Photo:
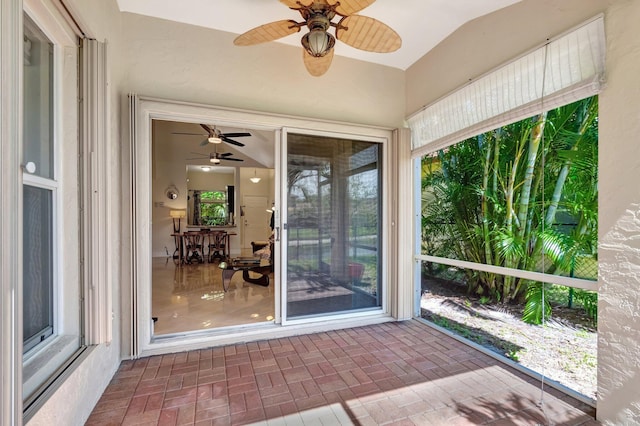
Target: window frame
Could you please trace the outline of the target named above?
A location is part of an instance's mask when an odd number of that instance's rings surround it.
[[[51,122],[53,140],[51,144],[51,178],[46,178],[23,170],[21,189],[28,186],[52,190],[52,272],[53,330],[45,339],[27,350],[23,355],[22,367],[22,395],[24,419],[29,419],[49,395],[52,383],[60,383],[63,371],[85,350],[84,335],[83,283],[78,273],[81,266],[81,250],[78,237],[81,233],[77,219],[80,212],[78,184],[79,172],[75,153],[80,149],[78,134],[80,119],[78,104],[80,63],[79,46],[79,35],[65,23],[65,19],[42,2],[25,0],[22,13],[30,19],[42,34],[47,37],[53,47],[52,76],[52,101]],[[20,316],[28,299],[23,293],[20,308]],[[19,147],[25,164],[29,159],[24,157],[24,143]],[[64,162],[74,167],[63,167],[63,155],[69,157]],[[69,206],[75,212],[69,215]]]

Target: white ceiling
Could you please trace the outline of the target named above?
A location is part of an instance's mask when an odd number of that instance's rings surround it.
[[[360,51],[337,41],[335,50],[336,54],[405,70],[463,24],[478,17],[518,2],[519,0],[379,0],[358,14],[375,18],[394,28],[404,41],[402,47],[396,52],[383,54]],[[277,0],[117,0],[121,11],[151,16],[238,34],[265,23],[285,19],[302,20],[299,13],[289,9]],[[304,30],[278,41],[300,47],[300,39]]]

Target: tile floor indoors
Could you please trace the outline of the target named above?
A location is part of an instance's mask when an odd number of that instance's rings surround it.
[[[542,394],[539,382],[437,331],[417,320],[411,320],[286,338],[282,338],[124,361],[88,419],[86,425],[188,425],[236,425],[246,424],[269,425],[463,425],[480,424],[505,425],[597,425],[592,408],[548,386]]]
[[[240,273],[233,276],[227,292],[223,290],[221,273],[218,262],[212,263],[177,265],[169,258],[152,258],[152,315],[157,318],[154,328],[154,335],[162,335],[204,330],[219,327],[234,326],[272,321],[275,309],[274,285],[264,287],[244,282]],[[252,255],[249,251],[246,255]]]

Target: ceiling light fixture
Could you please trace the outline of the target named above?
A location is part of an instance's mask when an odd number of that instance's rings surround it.
[[[207,172],[211,170],[211,167],[209,166],[201,166],[201,169],[206,172]]]
[[[301,42],[306,51],[313,57],[321,57],[326,55],[335,45],[335,37],[327,32],[327,31],[330,26],[330,21],[326,16],[321,13],[317,13],[309,18],[307,22],[310,32],[304,35]]]
[[[321,57],[326,55],[330,49],[334,47],[335,43],[335,38],[330,34],[321,29],[315,29],[303,36],[302,41],[303,47],[314,57]]]
[[[261,180],[261,178],[256,176],[256,169],[254,169],[254,177],[251,177],[250,180],[252,183],[256,184],[260,182]]]

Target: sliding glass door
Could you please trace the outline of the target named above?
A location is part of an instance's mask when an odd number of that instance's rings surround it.
[[[284,319],[296,319],[313,316],[377,309],[382,307],[381,258],[382,236],[382,145],[378,143],[315,135],[288,133],[286,137],[286,210],[284,217],[285,288]]]

